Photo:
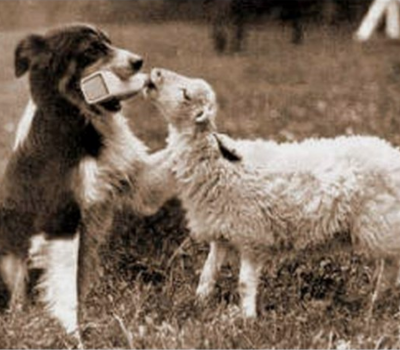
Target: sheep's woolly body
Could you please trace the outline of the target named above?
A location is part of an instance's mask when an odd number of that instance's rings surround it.
[[[364,249],[376,257],[397,258],[400,251],[400,152],[383,140],[372,137],[340,137],[333,139],[310,139],[300,143],[289,143],[279,144],[262,140],[233,140],[226,136],[215,133],[216,99],[212,87],[198,79],[191,79],[163,69],[153,69],[150,75],[151,82],[147,93],[169,122],[170,129],[167,149],[171,152],[171,168],[174,174],[178,193],[186,210],[189,227],[194,239],[210,242],[210,251],[202,271],[196,294],[201,300],[211,294],[229,245],[233,245],[240,254],[239,288],[244,316],[256,317],[256,298],[258,279],[264,259],[279,250],[300,250],[312,245],[322,244],[333,239],[336,234],[348,232],[351,236],[353,244]]]
[[[400,249],[400,152],[381,139],[370,137],[341,137],[334,139],[312,139],[299,143],[278,144],[274,142],[261,141],[229,140],[230,144],[243,158],[241,162],[231,162],[222,157],[214,134],[192,136],[171,131],[168,145],[174,152],[174,163],[173,170],[177,179],[178,190],[186,210],[191,232],[196,239],[208,241],[224,239],[243,249],[258,250],[262,247],[266,249],[301,249],[307,246],[324,242],[340,232],[350,231],[353,242],[367,248],[375,255],[395,255]]]

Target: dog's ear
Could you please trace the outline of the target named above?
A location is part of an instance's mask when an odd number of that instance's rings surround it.
[[[20,41],[16,48],[15,53],[15,73],[16,77],[20,77],[28,71],[31,65],[33,59],[38,55],[44,50],[46,46],[46,42],[44,38],[40,35],[32,34]]]

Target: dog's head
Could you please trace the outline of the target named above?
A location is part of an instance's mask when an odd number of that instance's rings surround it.
[[[23,39],[18,45],[15,52],[15,73],[18,78],[29,71],[30,75],[31,94],[36,104],[48,103],[58,99],[63,99],[79,108],[85,108],[96,113],[107,111],[113,112],[120,110],[120,101],[115,99],[104,103],[98,106],[91,107],[85,103],[80,87],[80,79],[98,70],[110,70],[124,81],[140,70],[143,64],[143,60],[140,56],[125,50],[113,46],[107,35],[93,26],[76,24],[51,30],[43,35],[32,34]]]
[[[145,93],[163,114],[167,121],[171,124],[180,129],[192,129],[198,126],[213,125],[217,110],[217,106],[215,93],[211,86],[205,81],[201,79],[186,77],[165,69],[155,68],[152,69]]]

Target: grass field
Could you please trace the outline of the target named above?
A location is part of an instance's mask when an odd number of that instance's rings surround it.
[[[102,254],[106,273],[83,306],[82,325],[85,347],[93,348],[400,348],[399,312],[400,290],[393,287],[381,292],[373,303],[373,295],[376,288],[378,265],[350,252],[332,252],[330,247],[320,247],[291,256],[276,256],[265,268],[258,298],[259,320],[245,323],[237,314],[237,263],[234,258],[224,267],[214,297],[204,306],[197,305],[194,296],[198,276],[208,247],[191,242],[177,250],[188,234],[178,201],[173,200],[153,217],[139,218],[130,212],[117,213],[111,239]],[[220,108],[218,120],[219,129],[235,137],[260,137],[283,141],[343,134],[374,134],[385,138],[400,146],[400,45],[381,39],[361,46],[352,41],[350,33],[338,30],[325,31],[309,29],[303,46],[292,46],[288,39],[290,33],[278,26],[258,27],[249,33],[247,49],[244,53],[232,56],[220,56],[213,52],[207,26],[179,23],[170,24],[105,26],[115,43],[143,55],[146,60],[145,69],[160,66],[207,79],[217,90]],[[1,173],[11,150],[16,124],[28,98],[27,78],[15,80],[13,70],[13,51],[17,42],[32,29],[1,32],[0,39],[0,168]],[[62,348],[73,345],[58,326],[45,316],[40,306],[32,302],[22,314],[0,314],[0,348]],[[139,98],[127,103],[125,111],[136,134],[154,150],[163,147],[167,127],[156,111]]]

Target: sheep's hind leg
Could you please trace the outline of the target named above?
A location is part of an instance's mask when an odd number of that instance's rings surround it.
[[[244,318],[256,318],[257,314],[256,307],[257,289],[259,281],[259,277],[261,272],[262,264],[255,259],[251,256],[246,253],[241,253],[241,262],[239,278],[239,291],[241,299],[241,305]]]
[[[214,288],[218,273],[225,259],[228,249],[224,243],[214,241],[210,243],[210,250],[206,261],[203,268],[200,278],[199,284],[196,291],[196,295],[200,301],[204,301],[212,292]]]
[[[398,260],[394,262],[395,267],[392,269],[395,269],[394,275],[395,274],[394,284],[396,287],[400,287],[400,261]]]

